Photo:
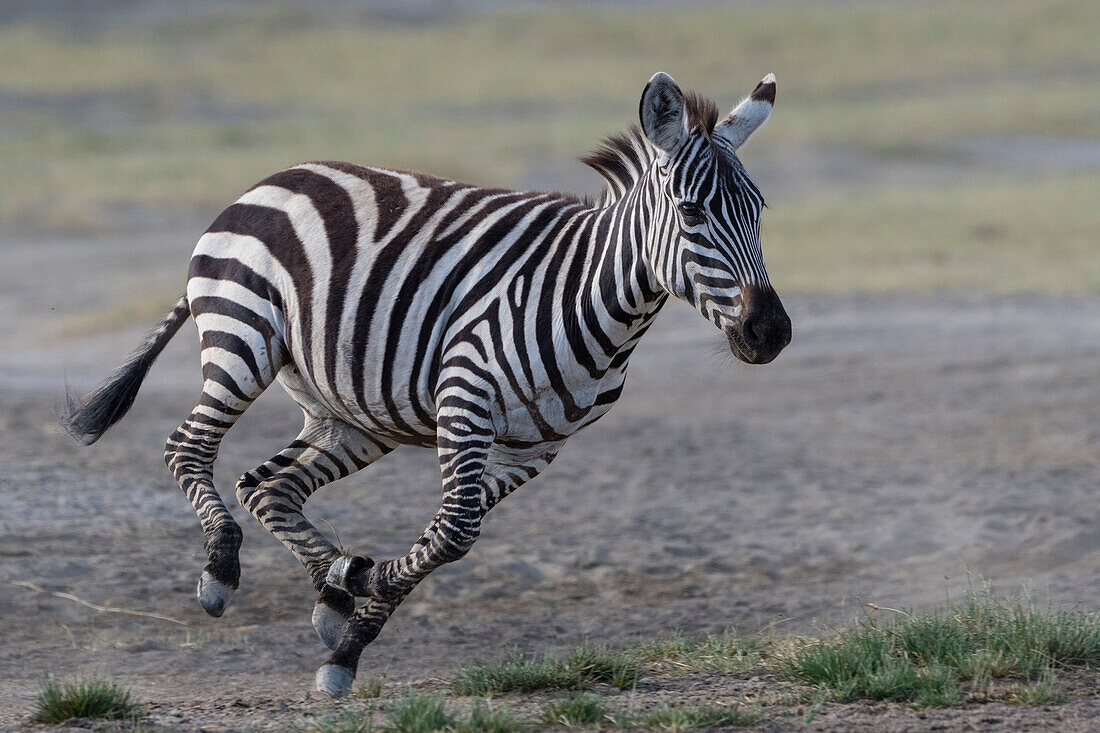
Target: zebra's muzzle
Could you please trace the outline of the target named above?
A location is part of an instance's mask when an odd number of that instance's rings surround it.
[[[791,342],[792,330],[791,322],[776,292],[770,288],[747,287],[743,289],[744,306],[739,324],[725,329],[732,353],[745,363],[754,364],[770,363]]]

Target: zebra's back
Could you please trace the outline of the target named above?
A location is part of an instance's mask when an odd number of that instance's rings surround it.
[[[301,402],[317,402],[342,419],[367,430],[405,442],[431,444],[435,439],[436,401],[448,356],[464,350],[476,361],[508,360],[506,353],[485,354],[491,335],[475,335],[479,322],[491,322],[511,345],[532,308],[531,287],[545,278],[547,249],[564,214],[577,211],[581,202],[558,195],[485,189],[419,174],[336,163],[311,163],[282,171],[260,182],[221,214],[198,243],[190,266],[188,296],[206,348],[227,373],[268,385],[284,367],[283,382]],[[491,381],[507,382],[498,368]],[[241,352],[255,354],[254,364],[241,357]],[[512,361],[528,357],[513,350]]]

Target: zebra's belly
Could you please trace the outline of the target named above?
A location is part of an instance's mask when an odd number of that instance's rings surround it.
[[[309,378],[308,374],[291,366],[280,373],[279,380],[290,395],[309,413],[324,412],[374,435],[387,438],[399,444],[432,447],[436,444],[436,416],[434,400],[429,391],[406,384],[385,394],[377,380],[365,379],[366,390],[359,393],[338,393]],[[550,387],[522,395],[513,392],[495,395],[491,412],[495,437],[505,443],[536,444],[562,441],[608,413],[614,402],[597,402],[598,395],[622,385],[624,375],[614,374],[599,382],[594,381],[581,387],[573,385],[566,399]]]
[[[405,445],[435,446],[436,411],[432,395],[424,391],[411,400],[409,395],[418,391],[407,386],[384,395],[377,385],[360,395],[327,393],[321,385],[304,381],[301,374],[291,381],[280,377],[285,388],[306,410],[321,408],[342,420],[365,431]],[[573,403],[574,410],[567,409],[566,403],[557,392],[547,388],[539,393],[521,398],[517,394],[496,395],[491,409],[493,428],[496,438],[506,443],[534,444],[561,441],[602,417],[613,404],[593,404],[601,390],[600,383],[593,382],[590,387],[571,392],[568,402]]]
[[[335,380],[330,380],[304,366],[299,353],[292,349],[293,364],[283,369],[278,377],[284,388],[307,414],[331,416],[373,435],[386,438],[398,444],[432,447],[436,443],[436,415],[434,401],[427,390],[419,390],[404,383],[383,388],[376,370],[367,370],[359,380],[349,379],[348,374],[337,371]]]

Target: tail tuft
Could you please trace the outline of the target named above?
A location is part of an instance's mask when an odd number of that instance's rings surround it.
[[[184,295],[159,326],[148,334],[142,344],[102,385],[81,400],[76,400],[66,387],[66,407],[59,419],[62,428],[77,441],[90,446],[126,414],[135,400],[143,380],[155,360],[189,315],[189,303]]]

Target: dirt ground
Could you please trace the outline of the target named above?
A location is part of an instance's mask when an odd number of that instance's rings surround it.
[[[436,573],[413,594],[362,658],[360,675],[384,675],[388,685],[428,684],[470,661],[491,659],[511,649],[555,653],[587,639],[622,644],[667,632],[751,631],[772,623],[795,632],[822,630],[862,614],[861,603],[924,608],[958,596],[979,575],[1007,594],[1027,583],[1040,603],[1100,608],[1100,454],[1100,298],[887,295],[784,299],[795,326],[793,344],[772,366],[749,368],[724,354],[721,335],[687,306],[670,305],[637,352],[623,400],[604,420],[570,442],[551,470],[496,508],[470,557]],[[241,588],[223,619],[207,618],[193,596],[203,560],[199,524],[160,460],[164,437],[188,414],[199,389],[194,327],[182,331],[154,369],[130,416],[90,450],[62,437],[52,417],[68,382],[78,393],[95,385],[137,341],[141,329],[113,326],[107,309],[126,300],[117,294],[163,289],[165,310],[182,288],[190,234],[64,240],[8,235],[0,278],[0,487],[0,729],[23,728],[43,675],[110,674],[151,703],[151,722],[184,728],[284,727],[338,707],[311,690],[314,669],[327,657],[309,622],[313,591],[297,561],[237,508],[245,534]],[[438,480],[433,452],[402,449],[359,474],[325,489],[307,506],[311,517],[331,523],[343,544],[377,559],[405,549],[437,507]],[[935,712],[872,705],[826,706],[812,722],[766,714],[763,728],[824,730],[1037,729],[1088,730],[1100,725],[1100,702],[1087,697],[1054,708],[982,706]],[[273,389],[234,428],[219,459],[217,477],[228,500],[237,476],[281,449],[298,431],[300,415],[285,396]],[[18,584],[17,580],[109,607],[159,614],[178,621],[104,612]],[[703,698],[741,695],[744,681],[702,680]],[[679,681],[637,695],[669,695]]]

